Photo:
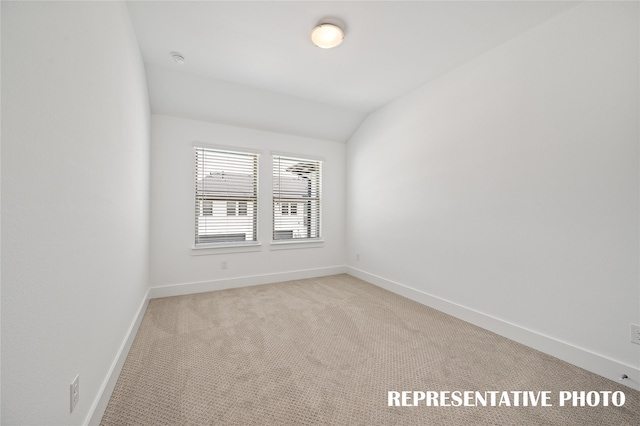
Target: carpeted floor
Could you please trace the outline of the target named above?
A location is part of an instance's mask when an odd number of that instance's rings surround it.
[[[186,424],[203,425],[303,425],[308,424],[367,425],[640,425],[640,393],[497,335],[347,275],[334,276],[151,300],[102,420],[102,425]],[[551,407],[425,406],[388,408],[388,391],[544,391],[549,392]],[[622,407],[559,407],[559,391],[623,391],[627,400]]]

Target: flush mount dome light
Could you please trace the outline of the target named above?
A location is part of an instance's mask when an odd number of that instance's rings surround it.
[[[324,23],[317,26],[311,31],[311,39],[316,46],[326,49],[338,46],[344,40],[344,33],[341,28],[333,24]]]

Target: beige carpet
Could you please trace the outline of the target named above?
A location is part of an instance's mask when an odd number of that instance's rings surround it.
[[[640,393],[422,305],[347,275],[336,276],[151,300],[101,423],[105,425],[186,424],[211,425],[290,425],[319,424],[352,425],[640,425]],[[428,407],[387,407],[387,391],[549,391],[553,407]],[[624,391],[627,400],[623,407],[558,407],[558,391]]]

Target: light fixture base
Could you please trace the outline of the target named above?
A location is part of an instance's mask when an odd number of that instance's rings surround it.
[[[311,33],[311,39],[314,44],[320,48],[327,49],[335,47],[341,44],[344,39],[344,31],[337,25],[330,23],[321,23],[314,28]]]

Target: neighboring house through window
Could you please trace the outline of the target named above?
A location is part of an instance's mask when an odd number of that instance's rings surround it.
[[[258,158],[257,154],[220,150],[196,146],[195,151],[195,245],[248,241],[257,241],[257,182]]]
[[[319,239],[321,235],[321,175],[322,161],[273,155],[273,240],[302,239]]]
[[[248,210],[248,205],[246,201],[227,201],[227,216],[247,216]]]
[[[247,216],[248,210],[248,206],[246,201],[239,201],[238,204],[238,215],[241,216]]]
[[[213,214],[213,201],[209,200],[203,200],[201,201],[202,207],[202,216],[212,216]]]
[[[280,206],[280,211],[282,215],[297,215],[298,205],[298,203],[278,203]]]

